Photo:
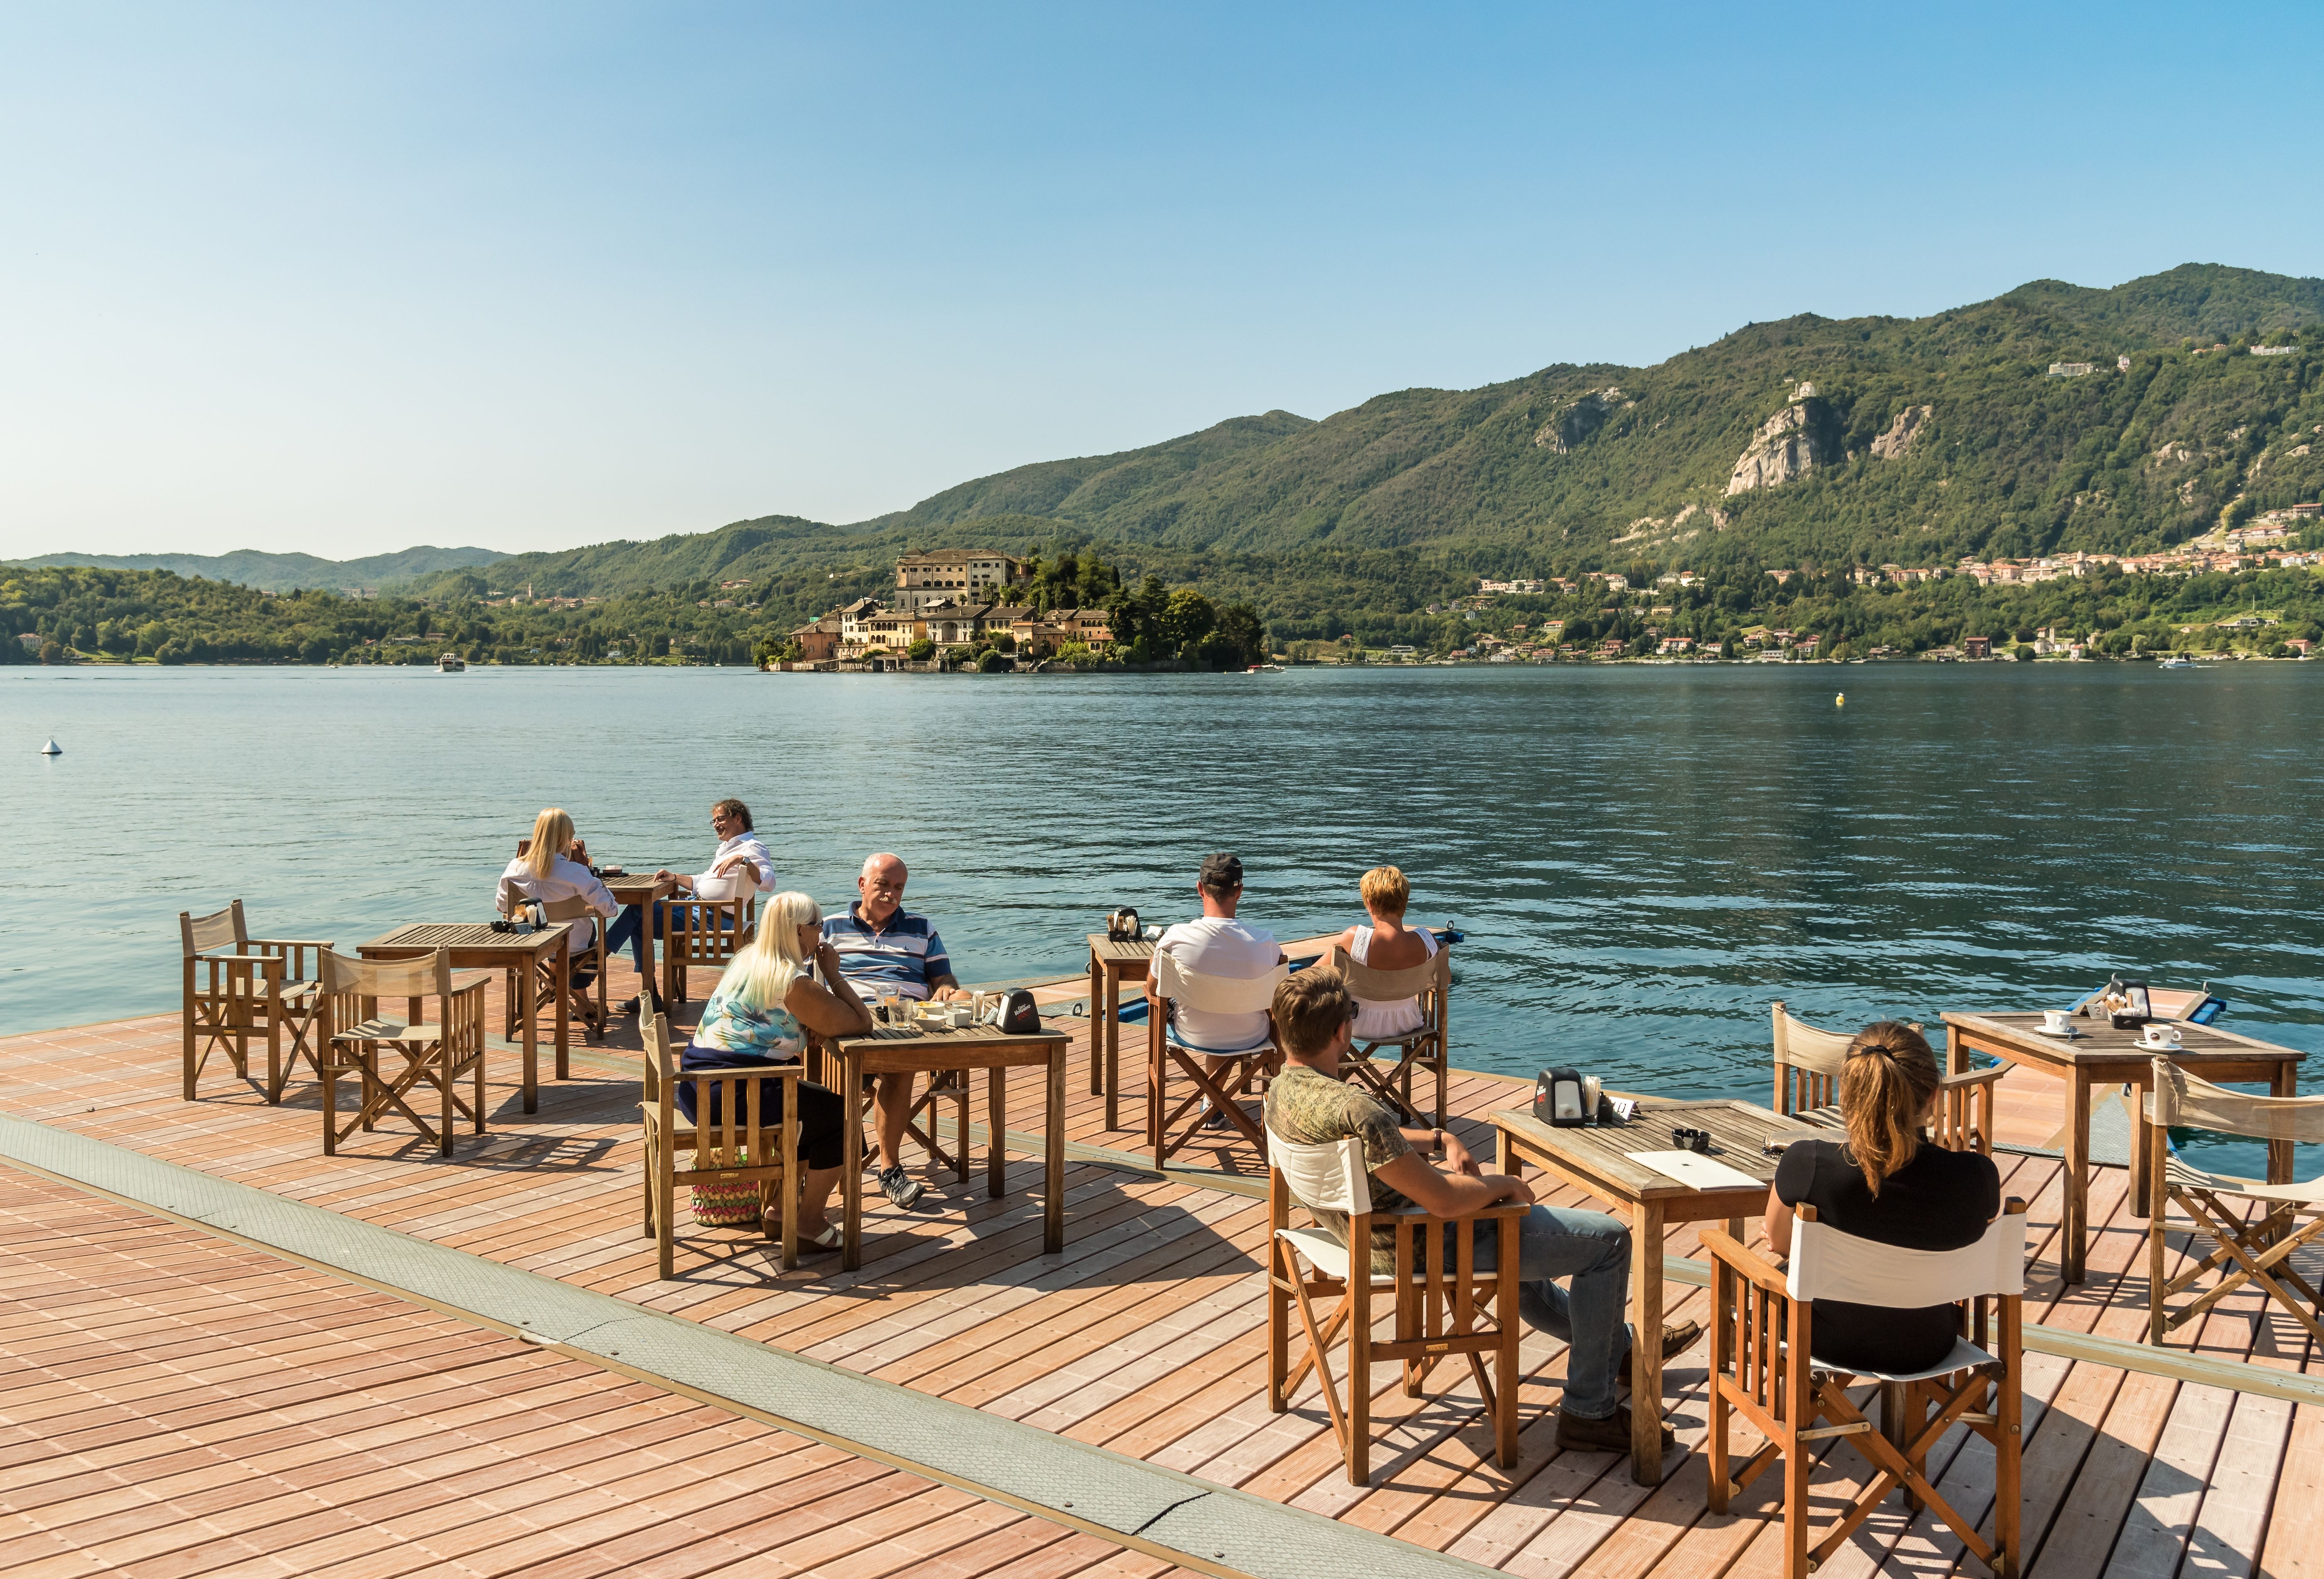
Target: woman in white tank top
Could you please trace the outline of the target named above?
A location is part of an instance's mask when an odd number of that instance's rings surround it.
[[[1364,874],[1360,888],[1372,924],[1349,928],[1334,941],[1358,963],[1375,969],[1401,970],[1424,962],[1438,951],[1434,935],[1424,930],[1405,928],[1402,922],[1409,901],[1409,883],[1398,868],[1382,866]],[[1352,1034],[1359,1044],[1397,1036],[1419,1028],[1425,1020],[1418,999],[1371,1000],[1360,997]]]

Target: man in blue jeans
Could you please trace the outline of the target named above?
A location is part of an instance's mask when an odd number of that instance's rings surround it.
[[[661,881],[679,880],[678,896],[699,894],[704,898],[732,898],[731,892],[703,892],[723,882],[731,882],[742,868],[750,868],[758,894],[771,895],[776,891],[775,873],[768,850],[754,831],[751,813],[742,800],[729,797],[713,804],[710,823],[720,842],[706,872],[690,877],[663,868],[656,876]],[[641,980],[641,994],[619,1005],[615,1012],[625,1015],[638,1013],[641,998],[659,1012],[662,1006],[660,996],[649,978],[646,936],[664,937],[663,916],[659,905],[650,919],[641,906],[625,906],[607,932],[606,955],[629,947]]]
[[[1484,1173],[1458,1138],[1441,1129],[1399,1128],[1394,1111],[1340,1077],[1339,1060],[1350,1049],[1357,1005],[1339,975],[1313,967],[1288,977],[1274,996],[1273,1013],[1287,1058],[1265,1098],[1265,1126],[1294,1144],[1328,1144],[1354,1136],[1362,1138],[1374,1213],[1416,1205],[1439,1216],[1456,1217],[1503,1201],[1534,1202],[1529,1187],[1512,1176]],[[1632,1244],[1628,1226],[1606,1214],[1533,1205],[1519,1231],[1519,1316],[1526,1323],[1569,1344],[1565,1387],[1555,1426],[1559,1447],[1625,1454],[1631,1448],[1630,1408],[1618,1401],[1617,1389],[1628,1377],[1631,1329],[1623,1319]],[[1660,1341],[1665,1361],[1692,1345],[1702,1329],[1691,1321],[1665,1327]],[[1373,1272],[1394,1273],[1393,1227],[1383,1222],[1374,1226]],[[1483,1272],[1497,1266],[1499,1234],[1479,1234],[1474,1244],[1475,1268]],[[1318,1225],[1345,1244],[1347,1216],[1317,1211]],[[1426,1158],[1442,1156],[1451,1171],[1439,1171]],[[1665,1449],[1675,1440],[1665,1427]]]

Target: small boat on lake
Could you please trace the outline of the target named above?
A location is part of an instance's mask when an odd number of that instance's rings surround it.
[[[447,651],[439,656],[437,664],[438,672],[447,674],[465,672],[465,660],[456,652]]]
[[[2193,661],[2182,654],[2175,654],[2162,662],[2159,666],[2163,669],[2190,669],[2196,666]]]

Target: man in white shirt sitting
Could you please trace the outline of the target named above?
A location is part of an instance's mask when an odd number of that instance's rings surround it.
[[[779,891],[769,851],[754,831],[749,808],[737,798],[719,800],[711,810],[711,825],[720,840],[707,870],[692,877],[663,869],[656,873],[658,880],[678,880],[678,894],[710,900],[732,899],[737,873],[747,866],[754,875],[756,893],[771,894]],[[642,906],[626,906],[607,932],[607,953],[629,946],[645,993],[658,1012],[662,1006],[659,996],[647,978],[646,919]],[[640,998],[632,998],[620,1005],[616,1012],[626,1014],[637,1013]],[[652,918],[652,937],[664,936],[659,913]]]
[[[1196,884],[1204,914],[1198,919],[1169,926],[1157,944],[1157,952],[1169,952],[1185,969],[1197,974],[1248,979],[1264,977],[1286,959],[1270,932],[1248,926],[1236,918],[1244,881],[1241,864],[1236,855],[1221,852],[1204,858]],[[1243,1013],[1206,1012],[1174,1005],[1172,1027],[1177,1042],[1201,1055],[1203,1069],[1214,1079],[1233,1068],[1236,1055],[1269,1045],[1269,1015],[1264,1011]],[[1224,1129],[1228,1122],[1224,1114],[1213,1110],[1206,1097],[1204,1128]],[[1152,977],[1147,986],[1149,1004],[1156,1003]]]

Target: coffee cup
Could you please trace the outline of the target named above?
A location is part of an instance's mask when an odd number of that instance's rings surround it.
[[[2158,1024],[2150,1024],[2144,1028],[2142,1038],[2144,1045],[2154,1049],[2175,1049],[2181,1044],[2181,1035],[2174,1026]]]
[[[2062,1010],[2044,1010],[2043,1014],[2043,1029],[2044,1033],[2054,1035],[2063,1035],[2070,1033],[2070,1014]]]

